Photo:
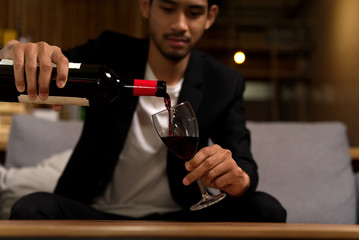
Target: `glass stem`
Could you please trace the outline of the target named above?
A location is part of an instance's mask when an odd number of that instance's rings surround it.
[[[203,183],[200,177],[199,179],[198,177],[197,182],[197,183],[199,187],[203,198],[208,198],[209,196],[209,195],[206,188]]]

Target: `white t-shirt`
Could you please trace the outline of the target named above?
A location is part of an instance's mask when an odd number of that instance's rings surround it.
[[[167,162],[167,149],[156,132],[153,125],[151,116],[155,113],[165,109],[164,99],[159,97],[141,96],[139,100],[125,144],[116,166],[112,180],[108,185],[104,193],[93,206],[98,210],[114,214],[137,218],[156,213],[161,214],[180,210],[181,208],[173,199],[170,192],[166,168]],[[179,93],[182,86],[183,79],[175,86],[167,86],[167,93],[170,94],[172,106],[177,104]],[[147,63],[145,75],[145,79],[157,80],[149,65]]]

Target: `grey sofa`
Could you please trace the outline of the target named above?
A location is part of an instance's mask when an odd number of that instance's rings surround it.
[[[352,170],[346,128],[342,123],[336,122],[306,123],[285,123],[247,122],[252,135],[252,151],[258,165],[260,178],[258,189],[272,194],[286,207],[288,214],[288,222],[297,223],[357,224],[357,194],[355,175]],[[52,191],[57,180],[79,136],[82,126],[82,122],[53,122],[24,115],[14,116],[7,152],[5,167],[0,168],[0,210],[2,218],[6,218],[10,207],[17,198],[28,193],[41,190]]]

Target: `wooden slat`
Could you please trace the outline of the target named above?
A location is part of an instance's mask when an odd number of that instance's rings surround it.
[[[13,237],[69,237],[82,238],[86,237],[113,238],[131,237],[132,238],[197,238],[211,238],[224,239],[228,238],[245,239],[348,239],[359,239],[359,226],[355,225],[310,224],[268,223],[235,223],[231,222],[213,223],[170,222],[152,221],[8,221],[4,220],[0,222],[0,238]]]
[[[352,160],[359,160],[359,147],[351,147],[350,149],[350,153]]]
[[[85,42],[89,39],[97,37],[102,30],[111,30],[139,37],[144,37],[146,33],[146,25],[140,14],[137,1],[120,0],[79,0],[75,1],[71,0],[54,0],[50,1],[46,0],[0,0],[0,28],[7,29],[15,29],[19,31],[22,36],[30,37],[30,40],[35,42],[42,41],[65,48],[73,47],[77,45]]]

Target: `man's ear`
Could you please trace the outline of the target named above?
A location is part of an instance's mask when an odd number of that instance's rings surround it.
[[[213,24],[214,23],[219,12],[219,8],[217,4],[216,6],[215,4],[211,6],[208,11],[207,19],[205,28],[206,30],[210,28]]]
[[[138,0],[139,6],[140,11],[142,15],[145,19],[148,19],[149,15],[150,7],[150,0]]]

